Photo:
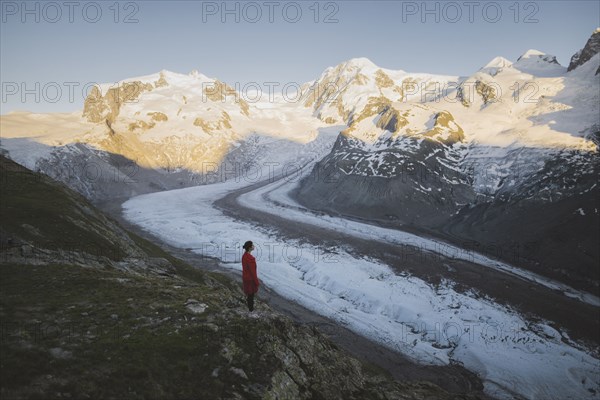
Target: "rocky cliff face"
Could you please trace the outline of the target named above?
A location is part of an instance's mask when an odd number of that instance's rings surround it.
[[[456,96],[463,106],[470,107],[474,104],[478,105],[481,109],[497,100],[499,85],[492,81],[490,77],[484,78],[477,77],[479,79],[471,80],[467,80],[461,83],[458,87]],[[467,86],[472,85],[473,90]]]
[[[153,84],[139,81],[130,81],[122,84],[115,88],[109,88],[104,96],[98,86],[94,86],[84,103],[83,115],[88,121],[96,123],[105,122],[110,127],[118,117],[122,106],[128,102],[134,102],[141,96],[143,92],[148,92],[154,89],[165,85],[159,85],[158,81]],[[164,79],[163,74],[160,78]]]
[[[593,33],[586,43],[583,49],[580,50],[571,57],[570,63],[568,67],[568,71],[571,71],[582,65],[588,61],[594,56],[600,52],[600,28],[597,28]],[[600,72],[600,68],[596,71],[596,75]]]
[[[429,128],[423,132],[413,132],[408,126],[411,113],[382,102],[378,107],[373,107],[356,118],[347,130],[341,133],[330,154],[317,163],[310,175],[304,179],[295,195],[306,202],[311,206],[322,210],[373,219],[391,221],[401,224],[433,224],[446,219],[459,207],[475,200],[475,193],[469,183],[469,177],[459,169],[459,162],[464,156],[463,132],[449,111],[442,111],[430,115]],[[373,128],[366,129],[365,124],[372,124]]]

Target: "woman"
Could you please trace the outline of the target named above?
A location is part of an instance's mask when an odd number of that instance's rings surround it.
[[[247,241],[243,246],[245,252],[242,257],[243,279],[243,289],[247,297],[247,303],[249,311],[253,311],[254,305],[254,296],[257,292],[259,287],[259,281],[257,275],[257,267],[255,257],[251,253],[254,248],[252,241]]]

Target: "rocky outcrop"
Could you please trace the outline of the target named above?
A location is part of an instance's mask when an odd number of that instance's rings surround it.
[[[154,82],[154,87],[157,88],[169,86],[165,76],[165,73],[161,71],[159,75],[159,79],[158,80]]]
[[[391,106],[385,106],[383,110],[379,114],[380,116],[376,123],[377,127],[383,130],[386,130],[392,133],[398,133],[400,129],[407,125],[408,123],[407,119],[401,115],[399,111]]]
[[[243,99],[240,96],[237,91],[221,81],[216,80],[213,84],[205,86],[203,91],[204,95],[210,100],[214,102],[224,102],[228,99],[233,99],[239,106],[242,114],[249,117],[249,106],[247,102]]]
[[[358,124],[362,121],[366,119],[389,110],[391,105],[391,101],[387,98],[383,96],[378,97],[369,97],[367,103],[360,113],[353,114],[349,116],[349,128],[344,131],[345,135],[355,130]]]
[[[210,121],[205,121],[202,117],[197,117],[194,121],[194,126],[200,127],[205,133],[211,134],[217,131],[228,129],[232,129],[231,122],[231,118],[227,112],[223,111],[221,119]]]
[[[105,95],[102,95],[100,88],[96,86],[93,87],[90,93],[85,100],[84,104],[83,115],[88,121],[97,123],[106,121],[109,126],[115,121],[119,114],[122,105],[128,102],[132,102],[139,98],[143,92],[153,90],[154,86],[149,83],[144,83],[140,81],[123,82],[115,88],[108,89]]]
[[[163,122],[168,121],[168,116],[165,114],[161,112],[150,112],[146,114],[152,117],[152,120],[158,122]]]
[[[153,128],[156,124],[153,122],[147,122],[142,120],[138,120],[138,121],[130,123],[128,126],[128,130],[129,132],[133,132],[137,130],[141,130],[142,131],[147,130]]]
[[[432,129],[424,133],[424,136],[438,141],[446,145],[451,145],[455,143],[464,141],[465,138],[463,129],[456,123],[452,114],[447,111],[441,111],[434,116],[434,125]]]
[[[482,108],[495,101],[497,101],[498,95],[496,88],[500,89],[498,85],[491,83],[487,83],[481,80],[477,79],[473,81],[468,80],[463,82],[458,86],[456,98],[466,107],[470,107],[476,100],[475,96],[478,95],[482,102]]]
[[[571,57],[570,63],[567,70],[571,71],[582,65],[588,61],[594,56],[600,52],[600,28],[597,28],[592,34],[586,43],[583,49],[580,50]],[[596,72],[597,75],[600,71],[600,67]]]
[[[389,88],[394,86],[395,84],[393,80],[386,74],[380,69],[376,71],[375,76],[375,81],[378,87],[383,88]]]
[[[314,110],[318,110],[325,104],[334,100],[334,96],[338,91],[338,86],[335,80],[331,77],[326,77],[326,79],[317,81],[309,87],[305,87],[304,93],[305,93],[303,101],[304,106],[308,108],[313,108]]]
[[[110,109],[109,107],[103,99],[100,88],[94,85],[86,98],[84,102],[83,117],[91,122],[98,123],[105,121],[107,115]]]

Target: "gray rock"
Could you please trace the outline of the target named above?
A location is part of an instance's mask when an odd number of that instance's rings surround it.
[[[244,370],[240,368],[231,367],[230,370],[233,373],[247,380],[248,378],[248,377]]]
[[[593,33],[586,43],[583,49],[580,50],[575,54],[571,57],[570,63],[567,70],[569,71],[573,70],[582,65],[588,61],[594,56],[600,52],[600,27],[593,32]],[[598,72],[595,73],[598,74]]]

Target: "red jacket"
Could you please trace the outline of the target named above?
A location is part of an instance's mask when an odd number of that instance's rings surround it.
[[[243,289],[246,294],[253,294],[257,292],[260,284],[257,275],[257,267],[255,258],[250,252],[245,252],[242,257],[242,265]]]

